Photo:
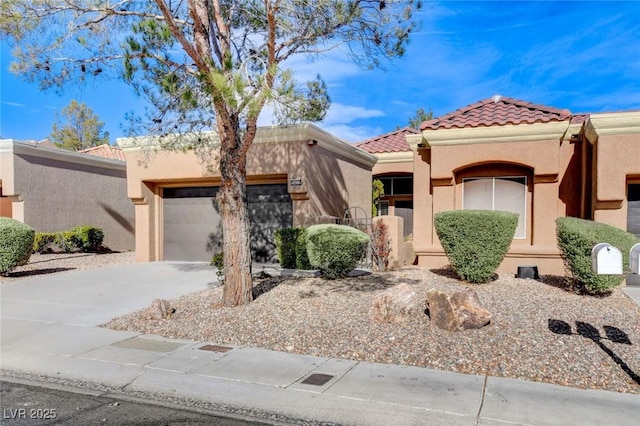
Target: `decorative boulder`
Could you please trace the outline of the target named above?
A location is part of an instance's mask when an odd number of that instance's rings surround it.
[[[175,309],[171,308],[170,304],[167,300],[159,299],[155,299],[152,303],[147,309],[147,313],[150,318],[156,320],[160,320],[170,318],[175,311]]]
[[[441,328],[450,331],[455,331],[480,328],[490,323],[492,316],[490,312],[483,308],[478,297],[476,292],[469,288],[455,292],[450,296],[443,292],[433,289],[428,291],[426,297],[426,303],[432,323]]]
[[[374,299],[370,311],[370,316],[372,321],[383,323],[405,324],[418,317],[420,313],[420,303],[417,294],[408,284],[404,283],[397,286],[392,287],[379,295]]]

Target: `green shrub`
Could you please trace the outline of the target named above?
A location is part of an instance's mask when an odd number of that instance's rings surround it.
[[[601,294],[608,293],[622,282],[624,276],[610,275],[598,275],[593,272],[591,255],[593,247],[599,243],[607,243],[619,248],[623,256],[623,272],[629,269],[629,252],[631,247],[639,241],[634,235],[612,226],[592,221],[569,217],[561,217],[556,220],[556,231],[558,246],[568,274],[572,280],[576,289],[591,294]]]
[[[74,228],[70,231],[76,235],[73,237],[74,243],[78,249],[84,252],[94,252],[98,251],[103,242],[104,236],[102,229],[90,226],[80,226]]]
[[[518,221],[518,215],[510,212],[479,210],[458,210],[436,213],[434,220],[435,229],[447,256],[453,268],[461,279],[474,283],[481,283],[489,281],[506,255],[514,236]]]
[[[33,248],[35,232],[31,227],[11,218],[0,217],[0,274],[5,275],[11,270],[16,267],[27,263],[31,255]]]
[[[68,253],[81,251],[84,252],[95,252],[99,250],[102,244],[104,236],[102,229],[90,226],[79,226],[67,231],[53,233],[41,232],[37,232],[34,240],[33,251],[38,253],[53,252],[63,252]]]
[[[309,261],[307,249],[307,232],[305,228],[301,228],[301,230],[297,238],[295,247],[296,261],[296,269],[301,270],[309,270],[313,269]]]
[[[214,255],[213,256],[210,265],[216,267],[216,274],[219,281],[223,286],[224,282],[224,256],[223,252],[221,252]]]
[[[70,230],[57,233],[57,237],[55,243],[63,252],[68,253],[81,251],[82,243],[79,236],[73,231]]]
[[[283,228],[276,230],[275,237],[278,259],[280,266],[284,268],[292,269],[296,269],[296,245],[297,239],[302,229],[300,228]]]
[[[365,254],[369,241],[369,236],[365,233],[349,226],[328,224],[330,225],[315,225],[307,228],[307,252],[311,266],[319,270],[322,276],[329,279],[333,279],[346,276],[349,272],[353,270]]]
[[[58,233],[36,232],[35,235],[33,247],[33,252],[38,253],[45,253],[53,251],[51,246],[57,246],[56,242],[58,237]]]

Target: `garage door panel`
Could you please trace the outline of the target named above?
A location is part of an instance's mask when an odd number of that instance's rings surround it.
[[[164,193],[164,260],[187,260],[210,261],[213,254],[222,250],[222,220],[212,198],[217,192],[217,188],[167,188]],[[248,208],[251,225],[251,247],[253,260],[259,262],[276,262],[275,231],[280,228],[292,226],[293,220],[292,202],[285,185],[255,185],[247,187]]]
[[[627,230],[635,235],[640,237],[640,184],[630,184],[628,187],[628,201],[627,224]]]
[[[179,260],[210,261],[212,256],[210,248],[210,234],[221,233],[221,222],[219,214],[211,198],[169,198],[164,200],[164,258],[168,260]]]

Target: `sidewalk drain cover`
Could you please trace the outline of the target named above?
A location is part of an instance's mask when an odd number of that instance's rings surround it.
[[[329,382],[334,377],[333,375],[323,374],[315,373],[317,374],[312,374],[310,375],[304,380],[300,383],[311,385],[322,386]]]
[[[174,350],[184,345],[185,344],[164,341],[160,340],[144,339],[145,338],[134,337],[134,338],[117,342],[112,344],[111,346],[119,347],[123,348],[145,350],[159,352],[169,352]]]
[[[214,345],[208,344],[199,348],[199,350],[212,351],[212,352],[225,353],[230,351],[234,348],[229,347]]]

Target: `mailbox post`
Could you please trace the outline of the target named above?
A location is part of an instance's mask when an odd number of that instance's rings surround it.
[[[633,246],[630,250],[629,259],[630,273],[627,278],[627,286],[640,286],[640,243]]]
[[[623,275],[623,264],[621,251],[616,247],[606,243],[598,243],[592,250],[592,266],[594,274],[603,275]]]

